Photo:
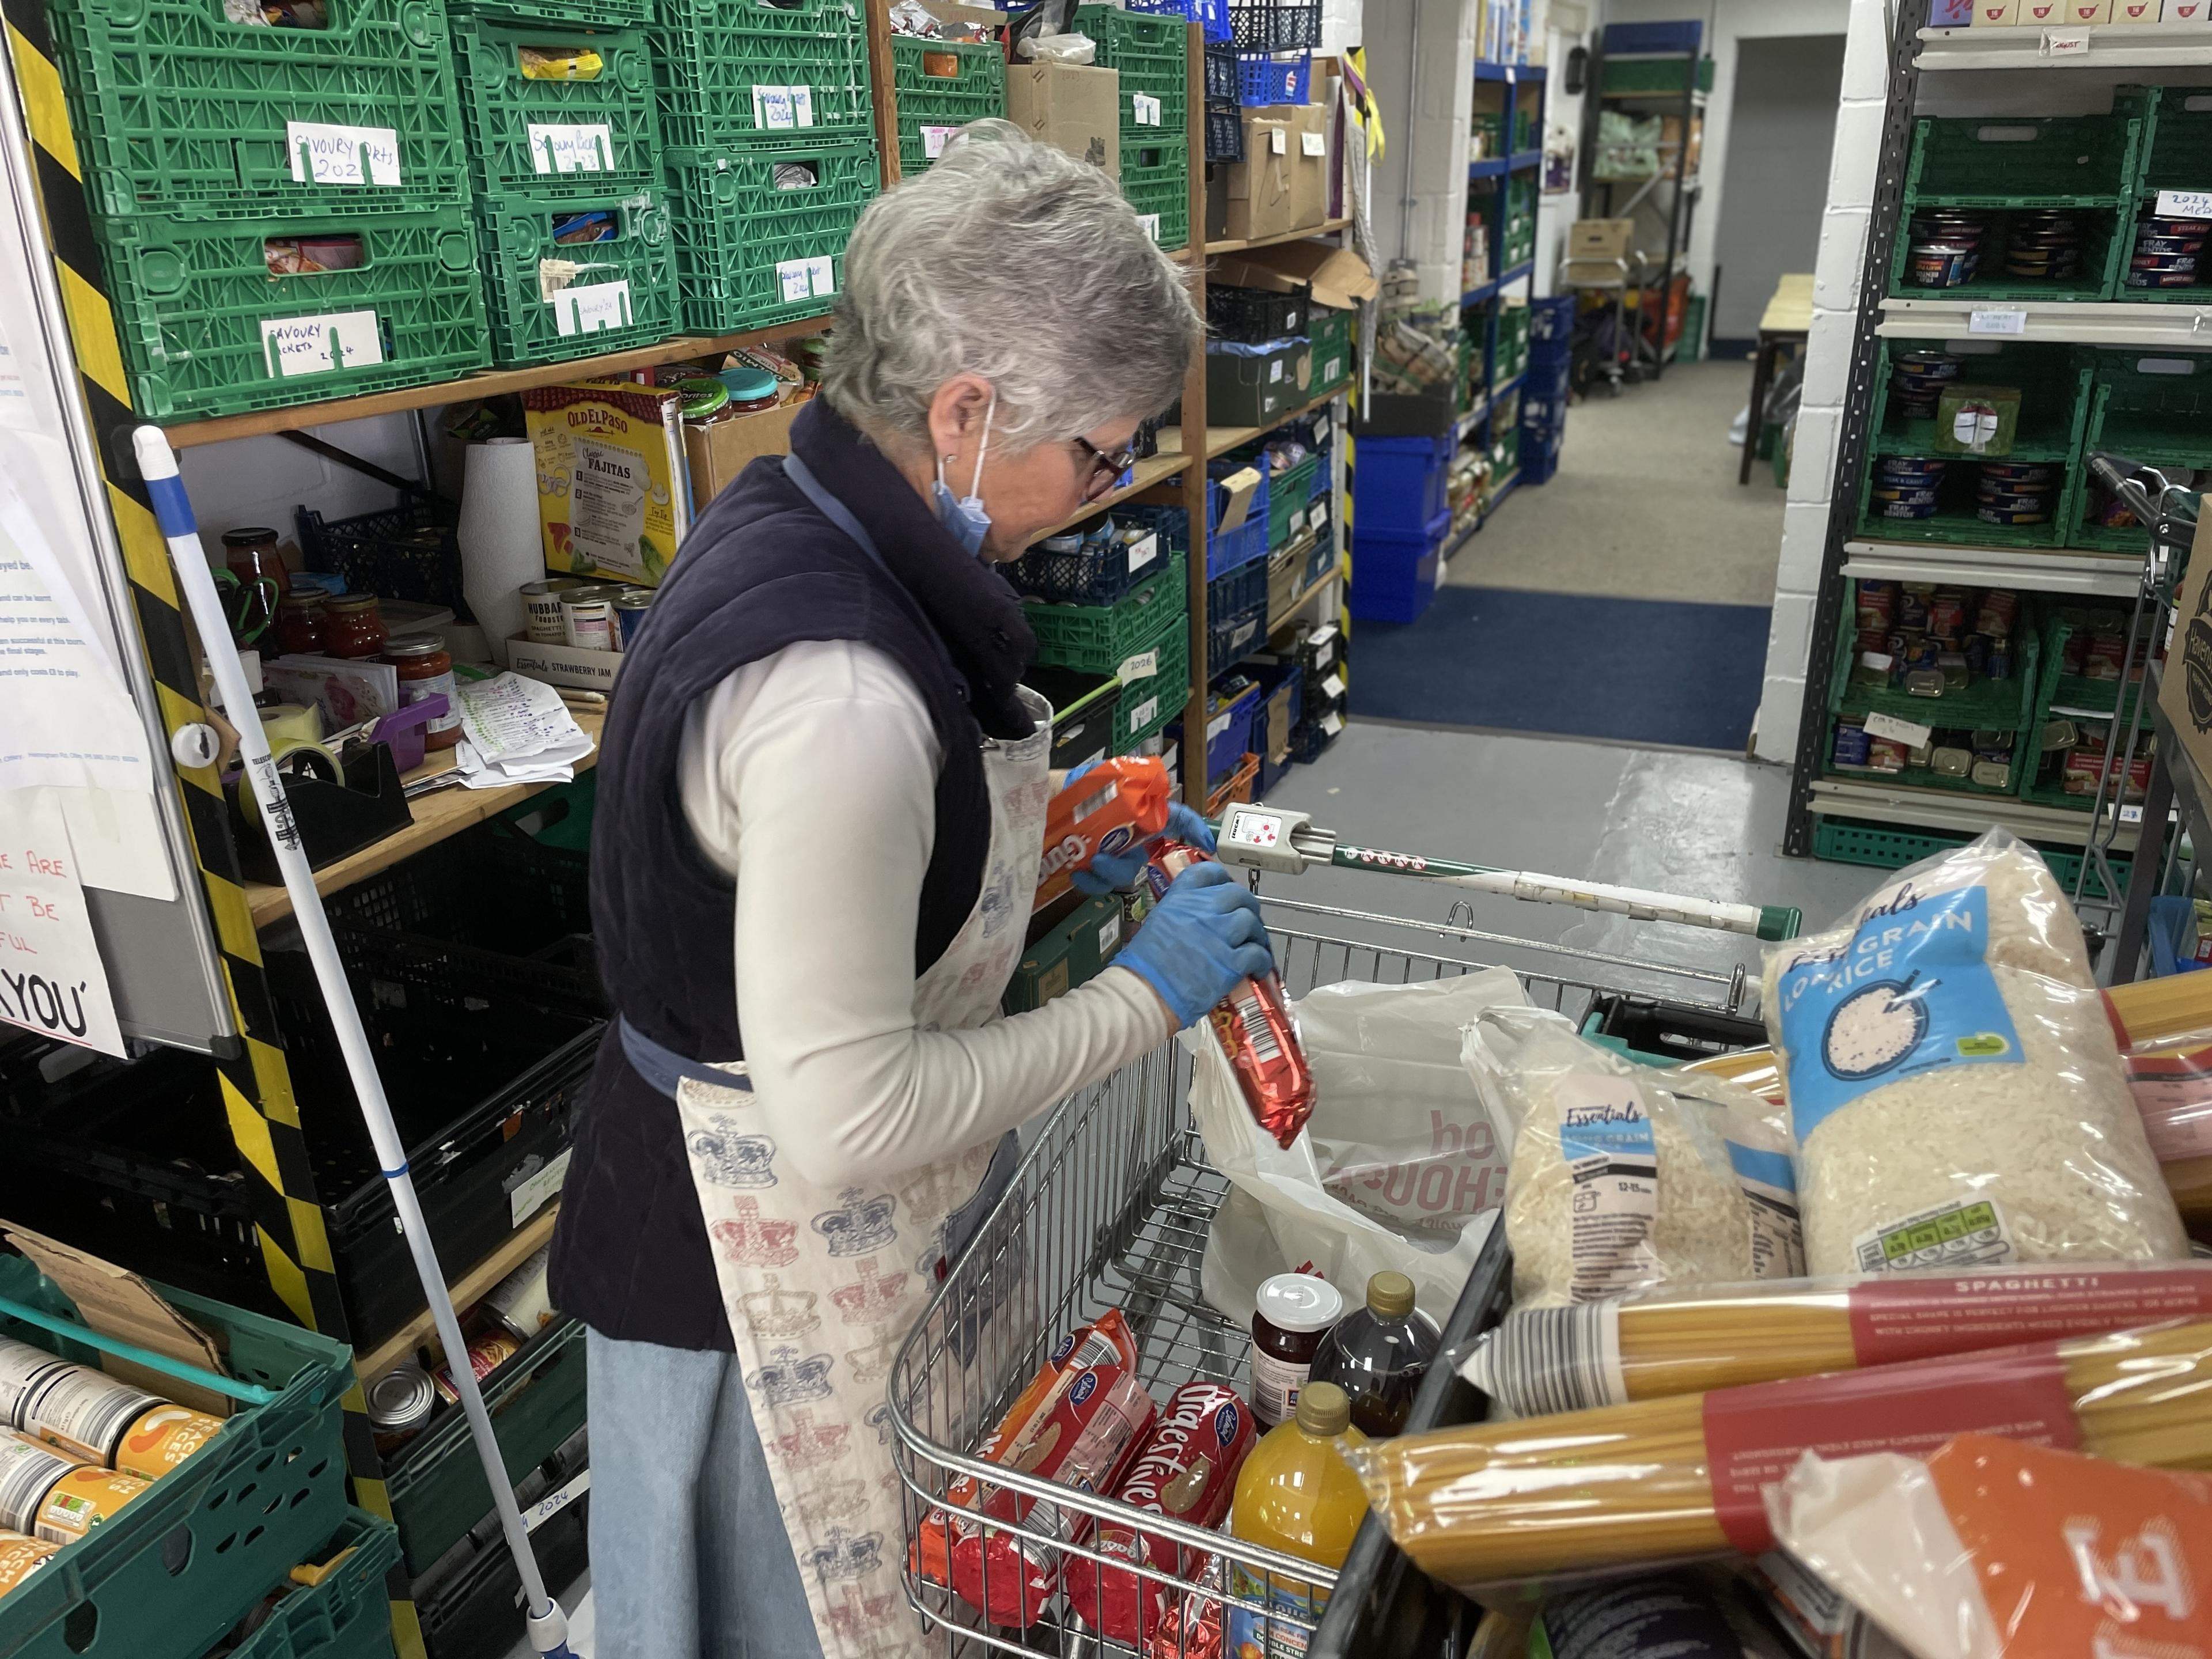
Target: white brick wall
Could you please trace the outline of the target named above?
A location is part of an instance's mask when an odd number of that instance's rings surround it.
[[[1798,418],[1754,751],[1759,757],[1786,763],[1793,759],[1798,738],[1813,617],[1826,538],[1836,450],[1886,106],[1888,27],[1883,0],[1851,0],[1842,88],[1814,290],[1814,315],[1808,344],[1803,398]]]
[[[1362,45],[1364,40],[1363,0],[1323,0],[1321,53],[1334,56]]]

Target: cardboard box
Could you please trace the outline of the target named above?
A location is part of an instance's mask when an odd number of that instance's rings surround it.
[[[1570,226],[1565,256],[1569,261],[1585,258],[1606,261],[1627,258],[1632,249],[1635,222],[1632,218],[1577,219]]]
[[[2112,21],[2113,0],[2067,0],[2064,9],[2066,24],[2074,27],[2107,24]]]
[[[1270,426],[1309,399],[1312,369],[1309,343],[1298,340],[1257,355],[1209,349],[1207,356],[1207,416],[1210,426]],[[1218,528],[1235,527],[1224,520]]]
[[[1354,250],[1313,241],[1287,243],[1218,258],[1210,266],[1209,283],[1289,294],[1309,291],[1316,302],[1336,309],[1352,309],[1378,294],[1379,283],[1365,261]]]
[[[2161,21],[2168,24],[2203,25],[2212,22],[2212,0],[2164,0]]]
[[[1940,394],[1932,447],[1939,453],[1972,455],[1992,459],[2009,455],[2014,444],[2021,404],[2021,392],[2014,386],[1954,383],[1944,386]]]
[[[2114,0],[2111,21],[2116,25],[2141,25],[2161,22],[2162,0]]]
[[[1291,158],[1298,145],[1293,125],[1298,106],[1276,106],[1247,109],[1243,112],[1245,159],[1228,167],[1226,234],[1229,240],[1253,240],[1284,234],[1297,228],[1297,174]]]
[[[2013,26],[2019,22],[2019,0],[1976,0],[1972,21],[1972,27]]]
[[[769,410],[705,426],[686,424],[684,435],[695,510],[701,511],[754,459],[762,456],[788,454],[790,426],[808,400],[800,398]]]
[[[1292,228],[1319,226],[1328,216],[1331,154],[1328,136],[1330,111],[1317,104],[1291,106],[1291,143],[1292,170]]]
[[[2061,0],[2018,0],[2014,8],[2013,22],[2024,27],[2037,27],[2058,25],[2066,22],[2069,8]],[[1983,0],[1985,6],[1990,0]]]
[[[1099,167],[1118,181],[1121,169],[1119,76],[1115,70],[1052,64],[1018,64],[1007,69],[1007,117],[1030,136]]]
[[[2177,599],[2177,616],[2181,620],[2164,667],[2160,690],[2160,704],[2170,719],[2185,749],[2201,771],[2212,775],[2212,616],[2208,616],[2208,586],[2212,586],[2212,514],[2203,515]]]
[[[527,389],[521,393],[526,431],[534,447],[538,478],[538,503],[549,573],[613,578],[633,585],[656,586],[670,568],[691,523],[680,392],[615,381],[580,381]]]
[[[612,690],[623,659],[622,653],[576,647],[560,643],[539,643],[523,634],[512,636],[507,643],[507,664],[513,672],[551,684],[607,693]]]

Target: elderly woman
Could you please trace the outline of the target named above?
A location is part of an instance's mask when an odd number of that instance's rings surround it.
[[[552,1262],[556,1301],[586,1322],[593,1472],[591,1536],[599,1658],[903,1654],[921,1643],[896,1581],[905,1551],[884,1402],[892,1358],[944,1268],[1012,1174],[1016,1125],[1161,1043],[1269,960],[1255,901],[1217,866],[1185,872],[1103,975],[1032,1013],[995,1018],[1024,939],[1048,797],[1049,708],[1018,683],[1034,647],[1018,599],[991,567],[1112,487],[1137,424],[1175,398],[1201,330],[1178,272],[1099,171],[990,122],[864,214],[852,235],[823,393],[793,423],[789,457],[757,461],[702,515],[631,655],[605,735],[593,840],[593,909],[604,981],[619,1012],[577,1133]],[[1135,875],[1134,859],[1085,873],[1093,891]]]

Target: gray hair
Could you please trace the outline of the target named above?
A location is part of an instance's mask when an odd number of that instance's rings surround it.
[[[992,441],[1015,450],[1085,433],[1112,422],[1155,416],[1176,400],[1203,330],[1180,266],[1158,247],[1113,182],[1097,167],[1029,137],[1010,122],[988,118],[962,128],[935,166],[870,204],[848,241],[845,277],[823,373],[824,392],[838,411],[886,446],[929,445],[928,404],[947,379],[973,372],[998,390]]]

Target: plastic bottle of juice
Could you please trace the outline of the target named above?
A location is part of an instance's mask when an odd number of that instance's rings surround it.
[[[1368,1507],[1364,1490],[1336,1449],[1339,1436],[1357,1444],[1367,1437],[1350,1424],[1350,1403],[1343,1389],[1330,1383],[1310,1383],[1299,1393],[1294,1418],[1269,1431],[1252,1450],[1237,1478],[1231,1523],[1234,1537],[1334,1569],[1341,1567]],[[1309,1646],[1308,1625],[1317,1622],[1328,1601],[1328,1589],[1306,1581],[1267,1576],[1231,1563],[1229,1586],[1240,1600],[1305,1622],[1295,1625],[1233,1602],[1226,1611],[1224,1659],[1300,1659]]]
[[[1415,1395],[1439,1346],[1437,1334],[1415,1314],[1415,1286],[1406,1274],[1388,1271],[1374,1273],[1369,1282],[1365,1305],[1339,1322],[1322,1339],[1313,1361],[1310,1380],[1332,1382],[1344,1389],[1350,1401],[1353,1424],[1370,1437],[1389,1437],[1403,1431]]]

